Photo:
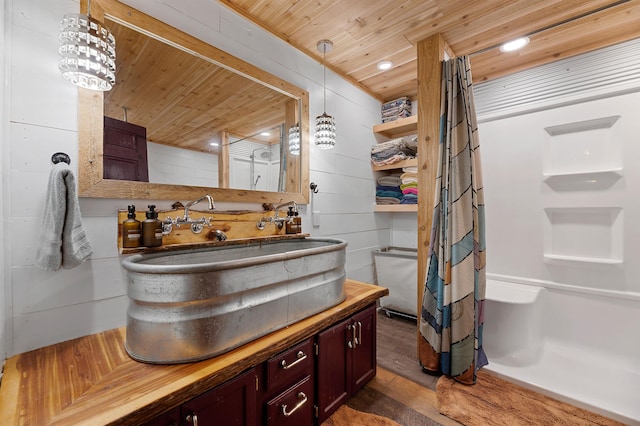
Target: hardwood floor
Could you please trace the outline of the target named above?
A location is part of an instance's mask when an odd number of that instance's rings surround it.
[[[438,413],[435,389],[437,378],[423,373],[417,358],[417,339],[415,322],[397,317],[390,318],[380,311],[377,318],[377,348],[378,368],[376,377],[347,402],[351,408],[387,417],[404,426],[449,426],[460,424]]]
[[[417,357],[417,330],[415,320],[412,320],[397,316],[389,317],[380,310],[377,317],[377,353],[378,365],[434,391],[438,377],[424,373]]]

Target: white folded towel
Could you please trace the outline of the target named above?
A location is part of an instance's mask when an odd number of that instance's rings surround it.
[[[88,259],[92,253],[92,247],[83,229],[77,195],[74,175],[66,163],[60,162],[54,165],[49,176],[48,189],[45,206],[45,213],[43,218],[41,234],[39,238],[35,261],[35,265],[40,269],[52,271],[59,270],[61,266],[66,269],[76,267]]]

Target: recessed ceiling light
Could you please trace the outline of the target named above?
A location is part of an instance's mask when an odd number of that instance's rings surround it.
[[[259,134],[262,136],[270,136],[270,133],[268,132],[263,132]]]
[[[386,60],[384,61],[382,61],[377,64],[377,68],[380,70],[387,70],[393,67],[393,62]]]
[[[210,145],[215,147],[219,145],[217,142],[210,142]]]
[[[503,44],[499,49],[503,52],[510,52],[521,49],[522,48],[527,45],[530,41],[528,37],[523,37],[508,42]]]

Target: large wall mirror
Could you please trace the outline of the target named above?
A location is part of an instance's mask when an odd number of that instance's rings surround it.
[[[308,203],[308,92],[297,87],[115,0],[91,0],[91,15],[103,21],[116,37],[117,59],[116,84],[111,91],[102,93],[79,89],[79,192],[80,197],[187,200],[209,193],[218,201],[260,203],[289,201]],[[124,128],[140,129],[144,156],[145,174],[133,176],[119,166],[136,156],[109,145],[112,132]],[[288,148],[289,129],[294,126],[300,127],[301,150],[299,155],[292,155]],[[81,8],[86,14],[86,2],[82,0]]]

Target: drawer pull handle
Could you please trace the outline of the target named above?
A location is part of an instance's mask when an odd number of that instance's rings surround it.
[[[196,414],[191,414],[186,416],[186,421],[193,424],[194,426],[198,426],[198,418]]]
[[[285,404],[282,405],[282,412],[285,417],[289,417],[290,416],[297,410],[303,406],[307,401],[307,397],[305,393],[303,392],[299,392],[297,396],[301,400],[295,405],[297,406],[293,407],[291,411],[287,412],[287,405]]]
[[[287,365],[287,364],[286,360],[282,360],[280,364],[283,369],[286,370],[293,367],[307,358],[307,356],[303,351],[299,351],[296,356],[297,359],[291,364]]]

